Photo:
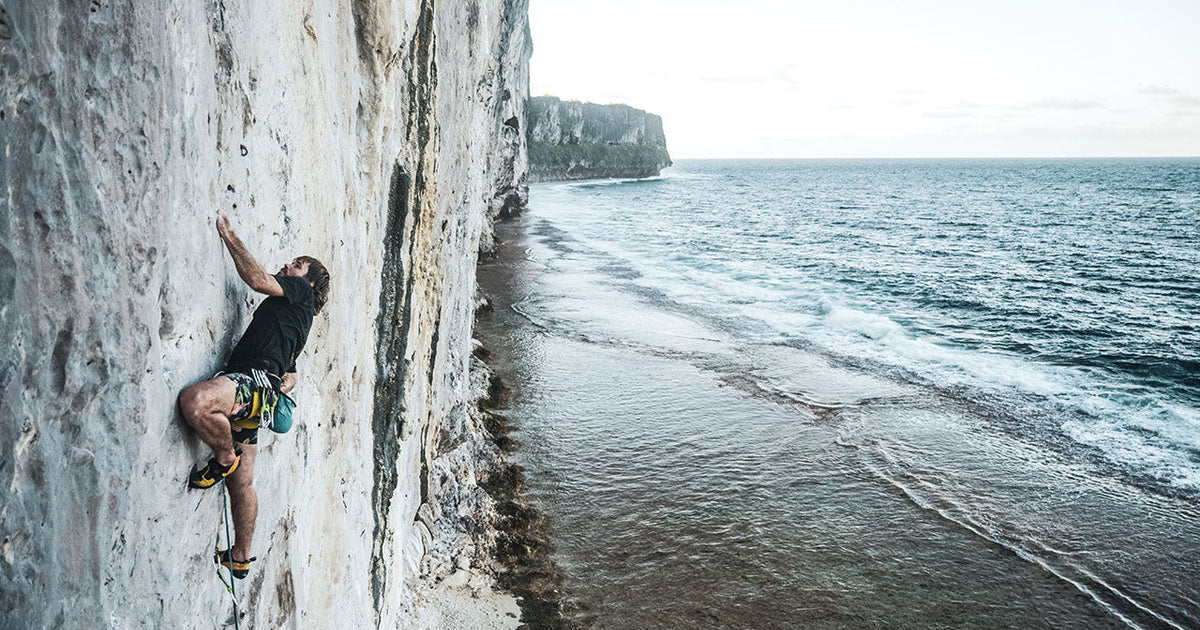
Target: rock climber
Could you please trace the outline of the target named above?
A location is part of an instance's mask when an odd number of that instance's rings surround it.
[[[331,279],[325,266],[315,258],[303,255],[284,265],[275,275],[268,274],[252,256],[232,228],[228,216],[218,212],[216,228],[232,258],[239,276],[253,290],[268,296],[255,310],[252,320],[231,353],[223,371],[215,377],[186,387],[178,396],[183,417],[213,453],[206,465],[188,475],[191,488],[207,488],[226,478],[235,535],[231,549],[217,551],[215,562],[226,566],[234,577],[245,578],[254,559],[249,556],[258,508],[257,495],[252,483],[260,423],[270,422],[281,398],[296,386],[296,358],[305,346],[314,315],[320,312],[327,301]]]

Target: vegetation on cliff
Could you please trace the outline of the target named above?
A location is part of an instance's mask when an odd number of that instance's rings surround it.
[[[611,177],[643,177],[657,175],[663,167],[672,164],[666,148],[634,144],[601,144],[597,143],[557,144],[530,142],[528,146],[530,163],[529,176],[535,181],[549,181],[567,179],[585,179]]]

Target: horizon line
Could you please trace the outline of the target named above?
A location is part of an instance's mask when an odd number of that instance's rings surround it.
[[[672,161],[683,160],[753,160],[757,161],[780,160],[1089,160],[1136,159],[1200,159],[1200,154],[1193,155],[1116,155],[1094,156],[1073,156],[1069,155],[1055,156],[1031,156],[1027,155],[999,156],[806,156],[784,157],[746,157],[742,156],[726,157],[678,157],[672,156]]]

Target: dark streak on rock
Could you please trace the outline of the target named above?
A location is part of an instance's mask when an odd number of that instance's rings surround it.
[[[430,473],[429,466],[432,455],[428,451],[428,432],[431,428],[427,425],[421,441],[420,463],[421,461],[420,494],[422,503],[432,502]],[[438,347],[440,336],[441,319],[440,315],[435,322],[432,336],[430,358],[427,372],[429,391],[433,391],[435,378],[435,369],[438,353]]]
[[[8,304],[12,302],[15,296],[16,276],[17,268],[15,260],[10,249],[0,244],[0,303]]]
[[[425,244],[420,237],[422,202],[427,184],[424,177],[426,155],[430,152],[434,126],[433,93],[436,82],[436,67],[433,61],[434,37],[432,0],[423,0],[410,46],[408,132],[407,142],[415,159],[411,173],[396,163],[390,184],[379,316],[377,320],[377,374],[372,425],[374,437],[375,480],[373,494],[375,525],[370,575],[376,626],[382,622],[382,610],[389,577],[387,571],[392,525],[389,510],[398,482],[396,468],[400,443],[404,435],[404,386],[410,366],[407,362],[409,333],[414,315],[413,298],[419,278],[412,268],[405,269],[405,261],[416,261]],[[378,69],[371,36],[375,21],[368,1],[356,0],[352,6],[360,60],[370,68]]]
[[[410,123],[416,123],[416,133],[417,149],[422,152],[430,140],[432,133],[431,115],[432,95],[437,82],[436,64],[433,60],[434,56],[434,44],[433,5],[432,0],[423,0],[421,8],[421,13],[417,21],[414,45],[410,47],[411,66],[416,76],[412,77],[414,86],[410,93],[409,105]]]
[[[295,613],[296,608],[294,582],[291,569],[286,569],[282,577],[276,585],[276,604],[278,611],[278,615],[273,626],[276,627],[283,627],[285,621]]]
[[[479,6],[477,1],[473,1],[468,4],[467,11],[467,25],[469,29],[474,30],[479,27]]]
[[[64,328],[60,330],[56,338],[51,357],[51,365],[54,377],[53,382],[54,389],[59,392],[63,392],[66,381],[66,369],[73,330],[73,320],[67,320]]]
[[[377,616],[381,607],[386,581],[385,540],[389,526],[389,507],[398,482],[396,468],[405,412],[403,390],[407,367],[405,355],[411,316],[411,277],[406,283],[403,252],[410,205],[410,175],[396,162],[390,182],[384,241],[380,307],[376,323],[377,352],[372,429],[374,440],[374,482],[373,495],[375,527],[371,569],[372,593]]]
[[[225,9],[224,0],[215,0],[211,5],[212,24],[218,73],[216,77],[219,86],[230,80],[233,74],[233,46],[226,29]]]
[[[367,36],[367,22],[371,20],[370,9],[370,2],[366,0],[354,0],[352,4],[352,14],[355,25],[355,34],[359,60],[370,67],[374,67],[374,57],[371,53],[373,47]]]
[[[12,39],[13,33],[11,23],[6,11],[3,5],[0,5],[0,39]],[[2,119],[3,115],[0,115],[0,119]]]

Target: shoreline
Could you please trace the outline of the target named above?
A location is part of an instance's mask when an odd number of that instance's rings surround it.
[[[520,440],[511,436],[515,429],[504,414],[515,382],[519,386],[519,377],[490,350],[501,341],[497,336],[503,328],[492,319],[497,308],[510,308],[514,298],[504,290],[514,270],[514,238],[522,229],[519,215],[495,224],[496,242],[492,255],[480,259],[477,268],[477,280],[483,300],[476,312],[475,347],[472,357],[472,379],[486,378],[486,394],[477,398],[477,407],[490,440],[500,451],[499,461],[480,482],[480,486],[494,502],[493,521],[496,537],[491,559],[498,567],[495,577],[497,587],[515,596],[521,611],[521,627],[533,630],[575,630],[587,627],[565,617],[563,596],[565,575],[552,559],[553,552],[547,516],[530,500],[523,467],[512,461],[511,455],[520,447]]]
[[[496,397],[481,401],[489,432],[494,436],[494,442],[501,450],[501,464],[481,485],[495,503],[493,522],[497,535],[492,559],[501,567],[495,578],[498,586],[516,597],[521,610],[522,627],[534,629],[559,629],[576,628],[564,620],[561,594],[564,576],[552,559],[553,547],[551,543],[546,516],[528,499],[528,489],[522,467],[510,461],[508,456],[519,446],[519,442],[508,436],[513,430],[505,417],[495,412],[503,408],[503,393]],[[507,392],[508,388],[493,371],[490,381],[498,392]],[[479,354],[487,355],[486,347],[481,347]]]

